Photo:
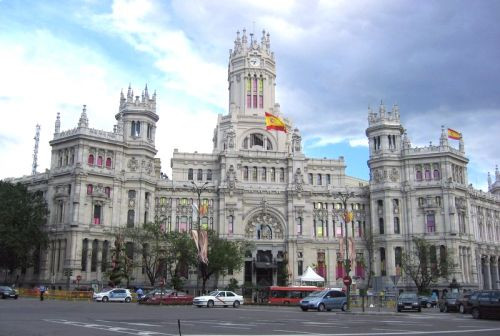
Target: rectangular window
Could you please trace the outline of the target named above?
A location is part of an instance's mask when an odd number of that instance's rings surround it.
[[[257,181],[257,167],[253,167],[252,172],[252,179],[253,181]]]
[[[298,260],[297,265],[297,269],[298,267],[297,271],[299,276],[303,274],[303,262],[302,260]]]
[[[400,224],[399,217],[394,217],[394,233],[396,234],[400,234]]]
[[[102,216],[101,212],[102,210],[101,205],[96,205],[98,204],[94,205],[94,210],[93,223],[94,225],[98,225],[101,224],[101,216]]]
[[[426,222],[427,232],[430,233],[434,233],[436,228],[435,225],[435,215],[433,214],[427,214],[426,218]]]
[[[385,231],[384,222],[383,218],[379,218],[379,234],[384,234]]]
[[[302,218],[300,217],[298,218],[297,219],[297,233],[298,235],[302,235]]]
[[[183,232],[187,231],[187,227],[188,221],[187,216],[182,216],[180,219],[179,228],[179,232]]]
[[[253,108],[257,108],[257,95],[253,95]]]
[[[233,229],[234,231],[234,218],[233,216],[229,216],[228,221],[228,232],[229,234],[233,234],[234,233]]]
[[[330,185],[331,183],[331,176],[332,175],[328,174],[326,176],[327,185]]]

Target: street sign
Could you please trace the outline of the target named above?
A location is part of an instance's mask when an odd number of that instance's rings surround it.
[[[400,278],[400,275],[394,275],[390,276],[390,277],[394,285],[398,285],[397,284]]]
[[[343,277],[343,281],[344,285],[349,286],[352,284],[352,279],[351,277],[347,275],[348,276]]]

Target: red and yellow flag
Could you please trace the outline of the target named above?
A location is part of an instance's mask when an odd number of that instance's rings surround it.
[[[450,138],[456,140],[460,140],[462,136],[461,133],[458,132],[452,129],[448,128],[448,138]]]
[[[286,126],[283,120],[282,119],[267,112],[265,112],[266,124],[266,129],[269,130],[271,129],[279,131],[287,132]]]

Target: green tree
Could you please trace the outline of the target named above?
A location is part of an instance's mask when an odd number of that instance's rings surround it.
[[[405,275],[411,278],[417,288],[418,292],[424,294],[430,292],[430,287],[438,282],[440,278],[448,279],[454,268],[454,264],[452,256],[448,251],[443,251],[437,259],[435,246],[431,245],[422,238],[416,236],[412,238],[412,248],[408,251],[403,251],[401,258],[401,267]]]
[[[126,240],[133,242],[135,247],[134,252],[137,258],[141,260],[143,269],[147,276],[151,286],[154,286],[157,280],[166,276],[166,267],[168,251],[167,250],[167,237],[159,221],[145,223],[143,227],[131,228],[126,229],[124,233]]]
[[[46,203],[41,193],[33,193],[28,191],[27,187],[21,184],[14,184],[0,180],[0,269],[8,270],[11,275],[14,270],[21,268],[25,269],[34,265],[34,257],[39,251],[45,247],[48,241],[48,236],[44,229],[47,219],[48,212]]]
[[[126,281],[126,286],[129,287],[130,281],[132,279],[133,269],[137,266],[134,262],[134,247],[133,242],[125,242],[125,234],[123,229],[116,230],[115,237],[114,248],[111,249],[112,257],[112,266],[109,272],[107,272],[110,281],[110,285],[115,286],[119,286],[124,278]]]
[[[213,275],[227,275],[228,270],[240,271],[244,263],[244,253],[247,247],[247,246],[244,242],[231,241],[219,237],[215,231],[208,231],[208,265],[200,262],[199,264],[202,281],[202,291],[204,292],[206,288],[206,281]]]
[[[197,264],[197,253],[195,244],[190,235],[186,232],[181,232],[174,231],[166,233],[167,248],[165,260],[170,278],[170,285],[177,290],[181,290],[184,282],[184,275],[186,275],[189,269]]]
[[[365,264],[366,268],[365,270],[367,275],[366,284],[366,288],[372,288],[372,282],[374,273],[373,269],[374,259],[374,240],[372,228],[369,224],[364,233],[362,238],[366,248],[368,256],[367,257],[367,263]]]

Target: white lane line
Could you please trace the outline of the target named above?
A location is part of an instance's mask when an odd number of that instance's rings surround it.
[[[222,328],[227,328],[238,329],[247,330],[251,330],[252,328],[243,327],[231,326],[230,326],[217,325],[213,327]]]
[[[174,336],[178,334],[171,334],[144,330],[140,330],[129,328],[116,327],[107,325],[90,323],[86,323],[75,321],[71,321],[60,319],[43,319],[43,321],[54,323],[62,324],[71,326],[75,326],[94,329],[107,331],[121,333],[125,334],[142,336],[155,335],[159,335]]]
[[[376,333],[372,332],[368,333],[327,333],[329,334],[321,333],[316,333],[302,332],[286,330],[272,330],[274,331],[287,332],[287,335],[305,334],[319,336],[367,336],[376,335],[374,336],[382,335],[422,335],[453,334],[459,334],[468,333],[485,332],[500,331],[500,328],[490,328],[486,329],[480,329],[458,330],[452,330],[430,331],[416,331],[394,332],[384,332]],[[202,334],[192,334],[189,336],[207,336]],[[278,336],[268,334],[266,335],[262,334],[261,336]],[[240,335],[223,335],[226,336],[242,336]]]
[[[157,327],[161,327],[161,325],[152,324],[144,323],[138,323],[130,322],[118,321],[100,320],[95,320],[99,322],[114,323],[119,323],[131,325],[140,326],[146,326]],[[178,322],[174,323],[177,324],[177,323]]]
[[[309,332],[295,331],[285,330],[281,330],[277,329],[272,331],[277,332],[285,332],[288,334],[286,335],[301,334],[316,335],[316,334]],[[277,335],[272,335],[275,336]],[[229,336],[231,336],[230,334]]]
[[[412,330],[395,329],[381,328],[372,328],[372,330],[385,331],[389,331],[398,332],[396,331],[403,332],[407,332]]]

